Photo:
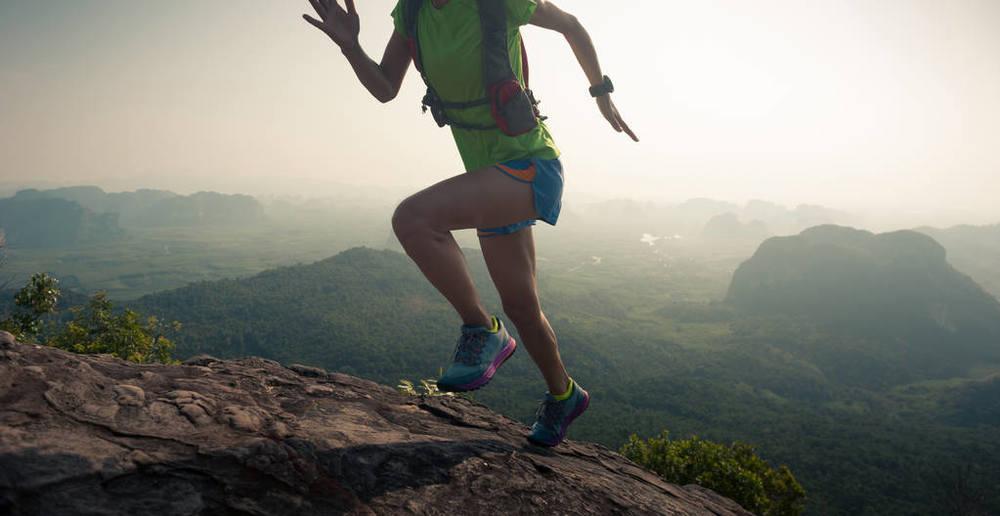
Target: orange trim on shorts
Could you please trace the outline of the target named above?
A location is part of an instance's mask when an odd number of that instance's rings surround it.
[[[496,167],[505,173],[526,182],[534,182],[537,172],[535,163],[532,163],[528,168],[521,170],[512,168],[503,164],[496,164]]]

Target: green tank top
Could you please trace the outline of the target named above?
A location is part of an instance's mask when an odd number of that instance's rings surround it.
[[[428,80],[440,97],[449,102],[465,102],[480,99],[487,95],[482,77],[482,35],[477,0],[451,0],[441,8],[434,7],[431,0],[425,0],[417,21],[423,67]],[[450,128],[467,172],[509,160],[529,158],[556,159],[560,154],[546,125],[541,122],[532,132],[514,137],[506,136],[498,129],[483,130]],[[519,27],[528,23],[537,5],[535,0],[506,0],[508,15],[508,41],[513,71],[523,84]],[[495,125],[488,106],[484,105],[466,109],[448,110],[447,115],[456,122],[479,125]],[[399,0],[392,13],[396,32],[408,37],[405,19],[405,0]],[[428,125],[436,127],[428,115]]]

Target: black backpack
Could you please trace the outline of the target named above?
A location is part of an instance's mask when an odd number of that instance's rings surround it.
[[[422,101],[422,108],[425,113],[429,108],[439,128],[448,125],[463,129],[478,130],[500,129],[507,136],[516,136],[527,133],[537,127],[540,116],[531,90],[527,88],[529,75],[527,54],[521,41],[523,71],[525,82],[524,86],[518,81],[511,65],[507,37],[507,23],[506,0],[477,0],[483,35],[483,81],[488,95],[481,99],[465,102],[451,102],[441,99],[430,84],[423,70],[417,26],[418,15],[425,2],[421,0],[405,0],[404,20],[407,27],[409,48],[415,65],[427,87],[427,92]],[[474,125],[455,122],[446,115],[445,109],[467,109],[489,104],[495,125]]]

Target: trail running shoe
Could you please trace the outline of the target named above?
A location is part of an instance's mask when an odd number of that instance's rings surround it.
[[[590,399],[589,394],[575,382],[571,380],[570,393],[565,399],[559,400],[547,391],[545,399],[537,412],[537,418],[531,429],[532,431],[527,439],[535,444],[550,447],[558,445],[564,439],[570,424],[588,408]]]
[[[437,381],[438,390],[448,392],[461,392],[479,389],[491,380],[497,370],[516,351],[516,342],[509,334],[501,321],[494,315],[492,330],[482,326],[473,326],[463,325],[455,350],[453,363]]]

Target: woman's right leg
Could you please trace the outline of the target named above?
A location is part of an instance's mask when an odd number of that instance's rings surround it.
[[[490,327],[490,316],[479,297],[469,272],[465,257],[450,231],[435,230],[429,225],[421,231],[424,235],[418,237],[415,231],[397,229],[396,233],[406,252],[422,271],[424,275],[450,303],[458,313],[464,325]],[[406,223],[399,223],[394,217],[394,227],[401,227]]]
[[[477,171],[463,174],[444,180],[409,197],[400,203],[393,216],[392,222],[395,233],[406,252],[415,262],[427,278],[455,308],[466,325],[487,326],[491,323],[489,313],[482,304],[470,275],[465,258],[451,233],[452,230],[503,226],[536,217],[531,184],[514,181],[493,166]]]

